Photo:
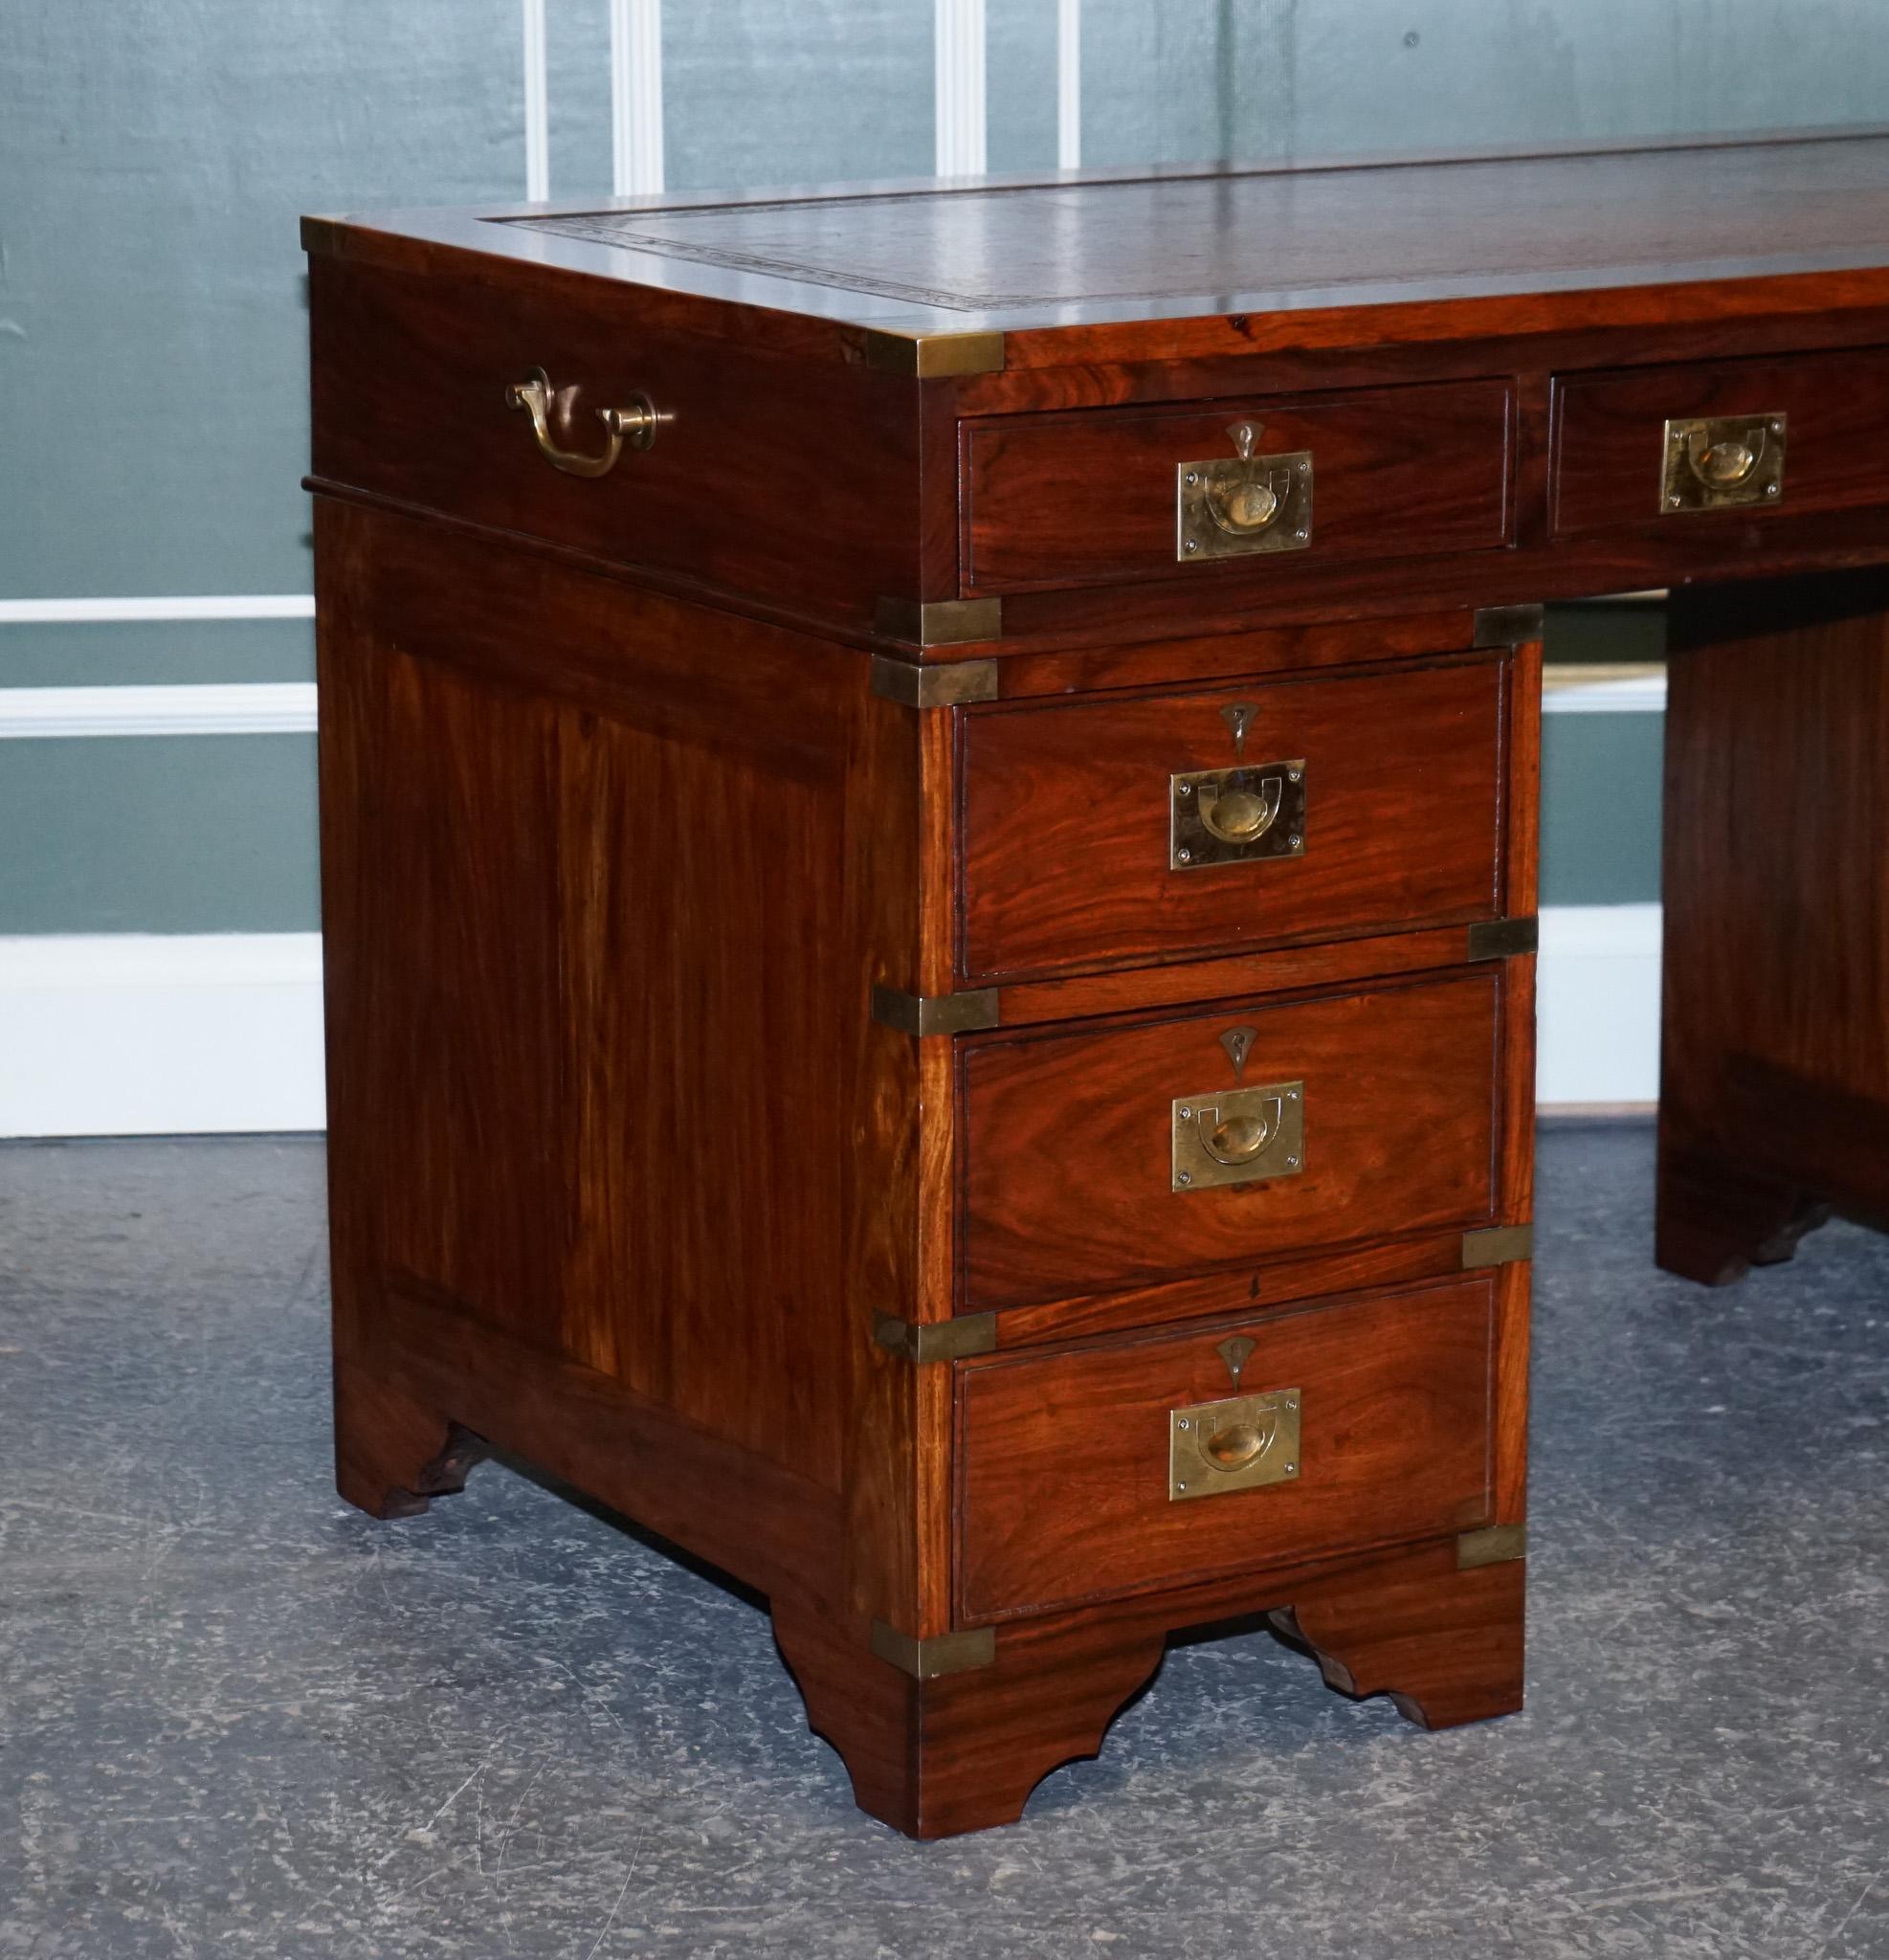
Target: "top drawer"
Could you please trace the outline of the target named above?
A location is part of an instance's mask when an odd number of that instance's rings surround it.
[[[1744,521],[1771,512],[1820,512],[1889,501],[1889,351],[1874,350],[1645,368],[1560,379],[1556,386],[1555,535],[1568,537],[1669,519],[1678,523]]]
[[[319,481],[718,590],[762,593],[772,605],[868,624],[876,596],[918,590],[919,482],[916,421],[900,388],[864,368],[792,359],[752,337],[736,344],[666,329],[640,309],[633,289],[600,280],[495,282],[445,271],[420,276],[319,254],[310,259],[314,475]],[[603,412],[633,410],[645,400],[662,418],[648,448],[613,439]],[[542,434],[522,392],[541,369],[548,381]]]
[[[1493,379],[1305,397],[1228,400],[1175,410],[1109,410],[967,422],[963,427],[961,558],[965,590],[982,594],[1177,576],[1207,579],[1233,566],[1417,557],[1500,547],[1508,542],[1512,402],[1509,383]]]

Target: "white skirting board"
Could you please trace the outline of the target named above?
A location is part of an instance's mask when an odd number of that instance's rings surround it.
[[[323,1127],[321,937],[319,933],[182,936],[102,935],[0,938],[0,1137],[309,1131]]]
[[[1661,950],[1661,907],[1653,903],[1611,906],[1548,907],[1542,910],[1538,991],[1538,1099],[1543,1109],[1656,1104],[1658,1093]]]
[[[0,1137],[311,1131],[323,1125],[320,936],[314,933],[189,936],[0,937]],[[1550,908],[1542,915],[1540,1095],[1544,1107],[1653,1103],[1657,1084],[1659,909],[1656,905]]]

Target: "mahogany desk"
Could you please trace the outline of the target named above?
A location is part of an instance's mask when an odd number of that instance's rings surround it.
[[[1540,602],[1660,585],[1677,590],[1669,726],[1666,1037],[1657,1258],[1707,1283],[1782,1255],[1827,1204],[1889,1216],[1889,137],[1862,136],[1369,165],[310,220],[339,1485],[382,1516],[456,1488],[489,1441],[535,1460],[766,1593],[785,1657],[868,1811],[926,1837],[1013,1818],[1043,1773],[1098,1741],[1177,1628],[1263,1610],[1348,1693],[1387,1692],[1433,1726],[1522,1704]]]

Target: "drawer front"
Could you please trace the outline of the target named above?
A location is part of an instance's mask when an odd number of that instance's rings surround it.
[[[1734,524],[1777,514],[1826,511],[1889,501],[1889,351],[1868,351],[1670,367],[1557,379],[1556,390],[1555,532],[1561,537],[1657,523]]]
[[[964,425],[962,561],[966,591],[981,594],[1165,577],[1209,581],[1236,567],[1262,567],[1281,577],[1321,561],[1408,558],[1499,547],[1508,541],[1512,408],[1509,383],[1491,380],[1266,401],[1248,398],[1159,412],[1125,410],[1011,417]],[[1234,477],[1242,445],[1252,448],[1257,508],[1220,501],[1229,523],[1274,519],[1264,529],[1229,530],[1182,507],[1212,487],[1217,470]]]
[[[965,718],[962,902],[965,973],[973,980],[1037,975],[1088,965],[1189,956],[1271,943],[1490,919],[1500,908],[1506,657],[1389,674],[1088,702],[979,709]]]
[[[1502,972],[1495,963],[1425,980],[1289,1002],[1235,1002],[1200,1013],[1038,1035],[967,1040],[961,1051],[962,1296],[967,1311],[1073,1297],[1182,1274],[1247,1266],[1289,1252],[1493,1219]]]
[[[1481,1275],[1403,1294],[1328,1305],[1250,1325],[1221,1323],[1176,1336],[1127,1338],[1038,1356],[963,1365],[958,1388],[960,1611],[967,1619],[988,1619],[1242,1570],[1479,1527],[1491,1519],[1491,1408],[1496,1287]],[[1220,1348],[1230,1338],[1252,1344],[1235,1385]],[[1228,1470],[1195,1468],[1227,1457]]]
[[[646,317],[633,290],[573,278],[552,293],[532,280],[504,285],[441,272],[424,278],[317,256],[311,262],[315,476],[322,480],[692,582],[764,593],[775,605],[870,618],[875,595],[917,590],[917,442],[909,408],[884,379],[847,366],[791,361],[754,342],[718,342],[665,329]],[[601,413],[633,411],[645,401],[663,418],[651,434],[626,421],[618,442]],[[549,378],[541,439],[528,389],[538,369]]]

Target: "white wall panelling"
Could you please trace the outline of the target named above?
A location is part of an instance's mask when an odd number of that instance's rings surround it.
[[[641,195],[660,192],[664,188],[663,98],[660,0],[611,0],[611,87],[613,189],[617,195]]]
[[[1542,909],[1538,991],[1538,1095],[1544,1108],[1655,1104],[1658,1096],[1661,950],[1661,907],[1652,904],[1548,907]]]
[[[314,618],[315,599],[309,594],[226,594],[196,596],[100,597],[0,599],[0,625]]]
[[[1058,0],[1057,22],[1057,125],[1058,167],[1066,170],[1081,167],[1081,0]]]
[[[184,936],[93,935],[0,938],[0,1137],[306,1131],[323,1126],[321,942],[318,934]]]
[[[544,200],[549,195],[549,129],[546,23],[546,0],[521,0],[522,23],[523,123],[525,158],[525,198],[530,201]]]
[[[1668,687],[1665,673],[1630,676],[1607,680],[1553,684],[1553,673],[1550,669],[1550,684],[1544,693],[1544,712],[1554,714],[1610,713],[1664,713]]]
[[[986,68],[986,0],[935,0],[935,169],[941,177],[981,174],[987,169]]]
[[[117,685],[64,687],[0,688],[0,740],[22,739],[313,733],[317,725],[317,689],[314,682]]]

